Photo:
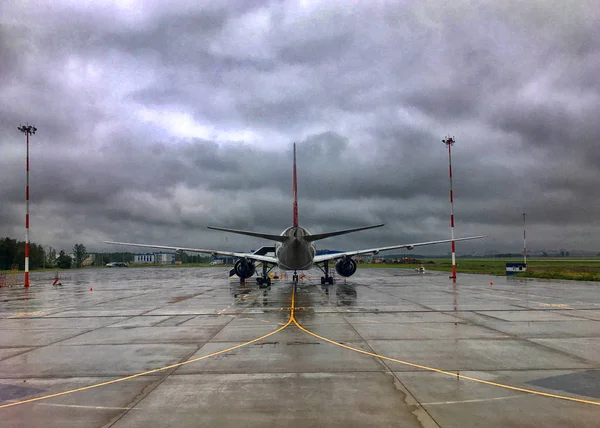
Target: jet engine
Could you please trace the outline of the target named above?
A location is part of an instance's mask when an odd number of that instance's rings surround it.
[[[239,259],[234,266],[234,270],[237,276],[244,279],[251,277],[255,272],[255,266],[253,262],[247,259]]]
[[[335,268],[337,273],[341,276],[345,277],[349,277],[353,275],[356,271],[357,267],[356,262],[352,258],[346,257],[341,259],[336,263]]]

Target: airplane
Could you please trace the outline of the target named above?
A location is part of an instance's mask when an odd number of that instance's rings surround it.
[[[227,256],[238,258],[234,265],[234,271],[242,283],[256,273],[256,262],[262,263],[262,275],[256,278],[260,287],[271,285],[270,271],[277,266],[283,271],[294,271],[292,279],[294,284],[298,283],[298,271],[307,270],[314,266],[320,269],[324,274],[321,278],[321,284],[333,284],[334,280],[330,273],[330,262],[335,262],[335,270],[341,277],[350,277],[357,271],[357,265],[353,257],[360,255],[376,254],[380,252],[404,248],[411,250],[416,247],[451,242],[451,239],[395,245],[358,250],[317,255],[314,242],[327,238],[385,226],[380,224],[317,234],[312,234],[304,228],[299,226],[298,211],[296,155],[296,143],[293,147],[293,224],[278,235],[219,227],[207,226],[209,229],[260,238],[276,242],[274,249],[274,256],[269,256],[259,251],[251,253],[171,246],[108,241],[102,242],[110,244],[151,248],[177,250]],[[470,240],[484,238],[484,235],[459,238],[455,238],[454,241]]]

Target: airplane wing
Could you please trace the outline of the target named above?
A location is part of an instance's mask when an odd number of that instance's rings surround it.
[[[207,226],[208,229],[227,232],[244,235],[266,239],[280,242],[284,242],[287,238],[286,236],[277,235],[261,233],[256,232],[233,229],[224,228],[211,226]]]
[[[225,251],[205,249],[191,248],[172,246],[146,244],[130,243],[123,242],[103,241],[105,243],[119,245],[151,248],[175,250],[176,251],[178,250],[203,253],[215,255],[219,255],[242,258],[246,258],[252,260],[277,264],[278,260],[274,257],[259,255],[255,255],[252,253],[245,253]]]
[[[334,260],[348,256],[354,256],[366,254],[378,254],[379,252],[402,248],[413,249],[413,247],[452,242],[452,239],[448,239],[442,240],[424,242],[398,245],[360,250],[329,254],[325,254],[314,257],[314,263],[318,263],[330,260]],[[473,236],[471,237],[455,238],[454,241],[459,241],[485,238],[485,236]]]

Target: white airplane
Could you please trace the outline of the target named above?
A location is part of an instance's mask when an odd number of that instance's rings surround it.
[[[267,274],[276,266],[285,271],[294,271],[293,278],[294,283],[298,282],[297,270],[307,270],[314,266],[318,267],[324,275],[321,279],[321,284],[333,284],[333,279],[330,275],[329,263],[336,260],[335,269],[340,276],[349,277],[355,273],[357,266],[352,257],[360,255],[377,254],[382,251],[404,248],[411,250],[416,247],[451,242],[451,239],[405,244],[320,255],[316,255],[315,241],[331,237],[374,228],[381,227],[385,224],[374,225],[319,234],[313,234],[299,226],[298,216],[296,158],[296,146],[294,142],[293,183],[293,225],[282,232],[278,235],[217,227],[206,226],[210,229],[267,239],[276,242],[274,250],[275,256],[259,254],[183,247],[108,241],[102,241],[111,244],[162,249],[178,250],[234,257],[238,258],[234,266],[235,273],[242,281],[253,276],[256,270],[256,262],[262,263],[262,275],[256,279],[260,286],[271,286],[271,280]],[[474,236],[453,239],[457,241],[479,239],[486,236]]]

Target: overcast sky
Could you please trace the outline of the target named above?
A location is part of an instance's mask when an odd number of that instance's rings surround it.
[[[209,225],[278,233],[292,222],[292,142],[298,142],[299,220],[313,233],[379,223],[386,227],[319,242],[319,248],[349,249],[450,238],[448,152],[441,141],[448,134],[457,140],[452,149],[456,236],[487,234],[487,240],[457,244],[458,254],[490,250],[522,252],[523,212],[527,213],[529,250],[583,249],[600,251],[600,0],[448,1],[228,1],[2,0],[0,10],[0,235],[25,239],[25,137],[16,127],[28,121],[39,129],[30,142],[31,170],[31,241],[69,251],[80,242],[90,250],[115,249],[99,241],[110,240],[248,251],[268,242],[205,229]],[[429,253],[447,253],[449,245],[429,248]]]

